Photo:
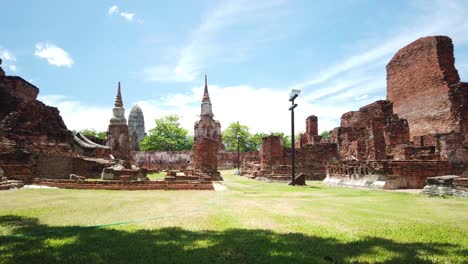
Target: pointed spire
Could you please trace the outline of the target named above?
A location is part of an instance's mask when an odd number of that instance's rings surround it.
[[[208,99],[208,100],[210,99],[209,96],[208,90],[207,79],[207,75],[205,75],[205,84],[204,91],[203,100]]]
[[[123,107],[123,103],[121,93],[120,80],[118,83],[118,90],[117,95],[115,101],[115,107]]]

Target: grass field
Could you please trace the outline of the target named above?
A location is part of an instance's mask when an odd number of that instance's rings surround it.
[[[166,173],[164,172],[158,172],[160,173],[156,173],[148,174],[147,177],[151,180],[164,180]]]
[[[232,171],[224,171],[223,175],[227,189],[223,191],[114,191],[45,189],[25,189],[0,192],[0,263],[231,263],[420,263],[468,263],[468,200],[422,196],[414,194],[326,187],[318,183],[311,183],[304,187],[290,187],[284,184],[258,182],[232,175]]]

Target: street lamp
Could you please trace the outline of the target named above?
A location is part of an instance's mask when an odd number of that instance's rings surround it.
[[[291,172],[292,181],[291,183],[293,187],[295,184],[295,150],[294,129],[294,110],[297,106],[298,105],[294,103],[294,101],[299,95],[301,91],[297,89],[293,89],[290,94],[289,97],[289,101],[293,102],[292,103],[291,107],[288,108],[291,112],[291,169],[292,167]]]
[[[237,164],[238,162],[237,167],[238,169],[236,174],[239,175],[240,175],[240,143],[239,145],[240,140],[240,136],[238,135],[236,135],[237,141]]]

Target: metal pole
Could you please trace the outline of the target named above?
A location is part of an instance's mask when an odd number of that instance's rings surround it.
[[[240,143],[240,138],[241,137],[237,136],[237,146],[238,162],[238,171],[240,175],[240,146],[239,141]]]
[[[294,136],[294,107],[293,107],[291,111],[291,164],[292,168],[291,172],[292,180],[292,186],[295,186],[295,155]],[[294,106],[294,100],[292,100],[292,105]]]

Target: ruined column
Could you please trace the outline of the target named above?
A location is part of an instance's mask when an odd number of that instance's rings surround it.
[[[111,148],[111,153],[115,158],[124,159],[129,158],[130,152],[129,130],[127,124],[125,116],[125,110],[123,107],[123,102],[122,100],[120,83],[119,81],[117,95],[115,101],[115,106],[113,109],[113,116],[110,120],[110,123],[108,127],[106,145]]]
[[[201,108],[200,120],[195,123],[194,130],[195,135],[193,151],[193,167],[195,174],[205,174],[210,176],[214,180],[222,180],[220,174],[217,170],[218,160],[218,152],[222,143],[221,138],[221,126],[219,122],[213,119],[212,105],[209,96],[207,82],[207,77],[205,74],[205,85]]]

